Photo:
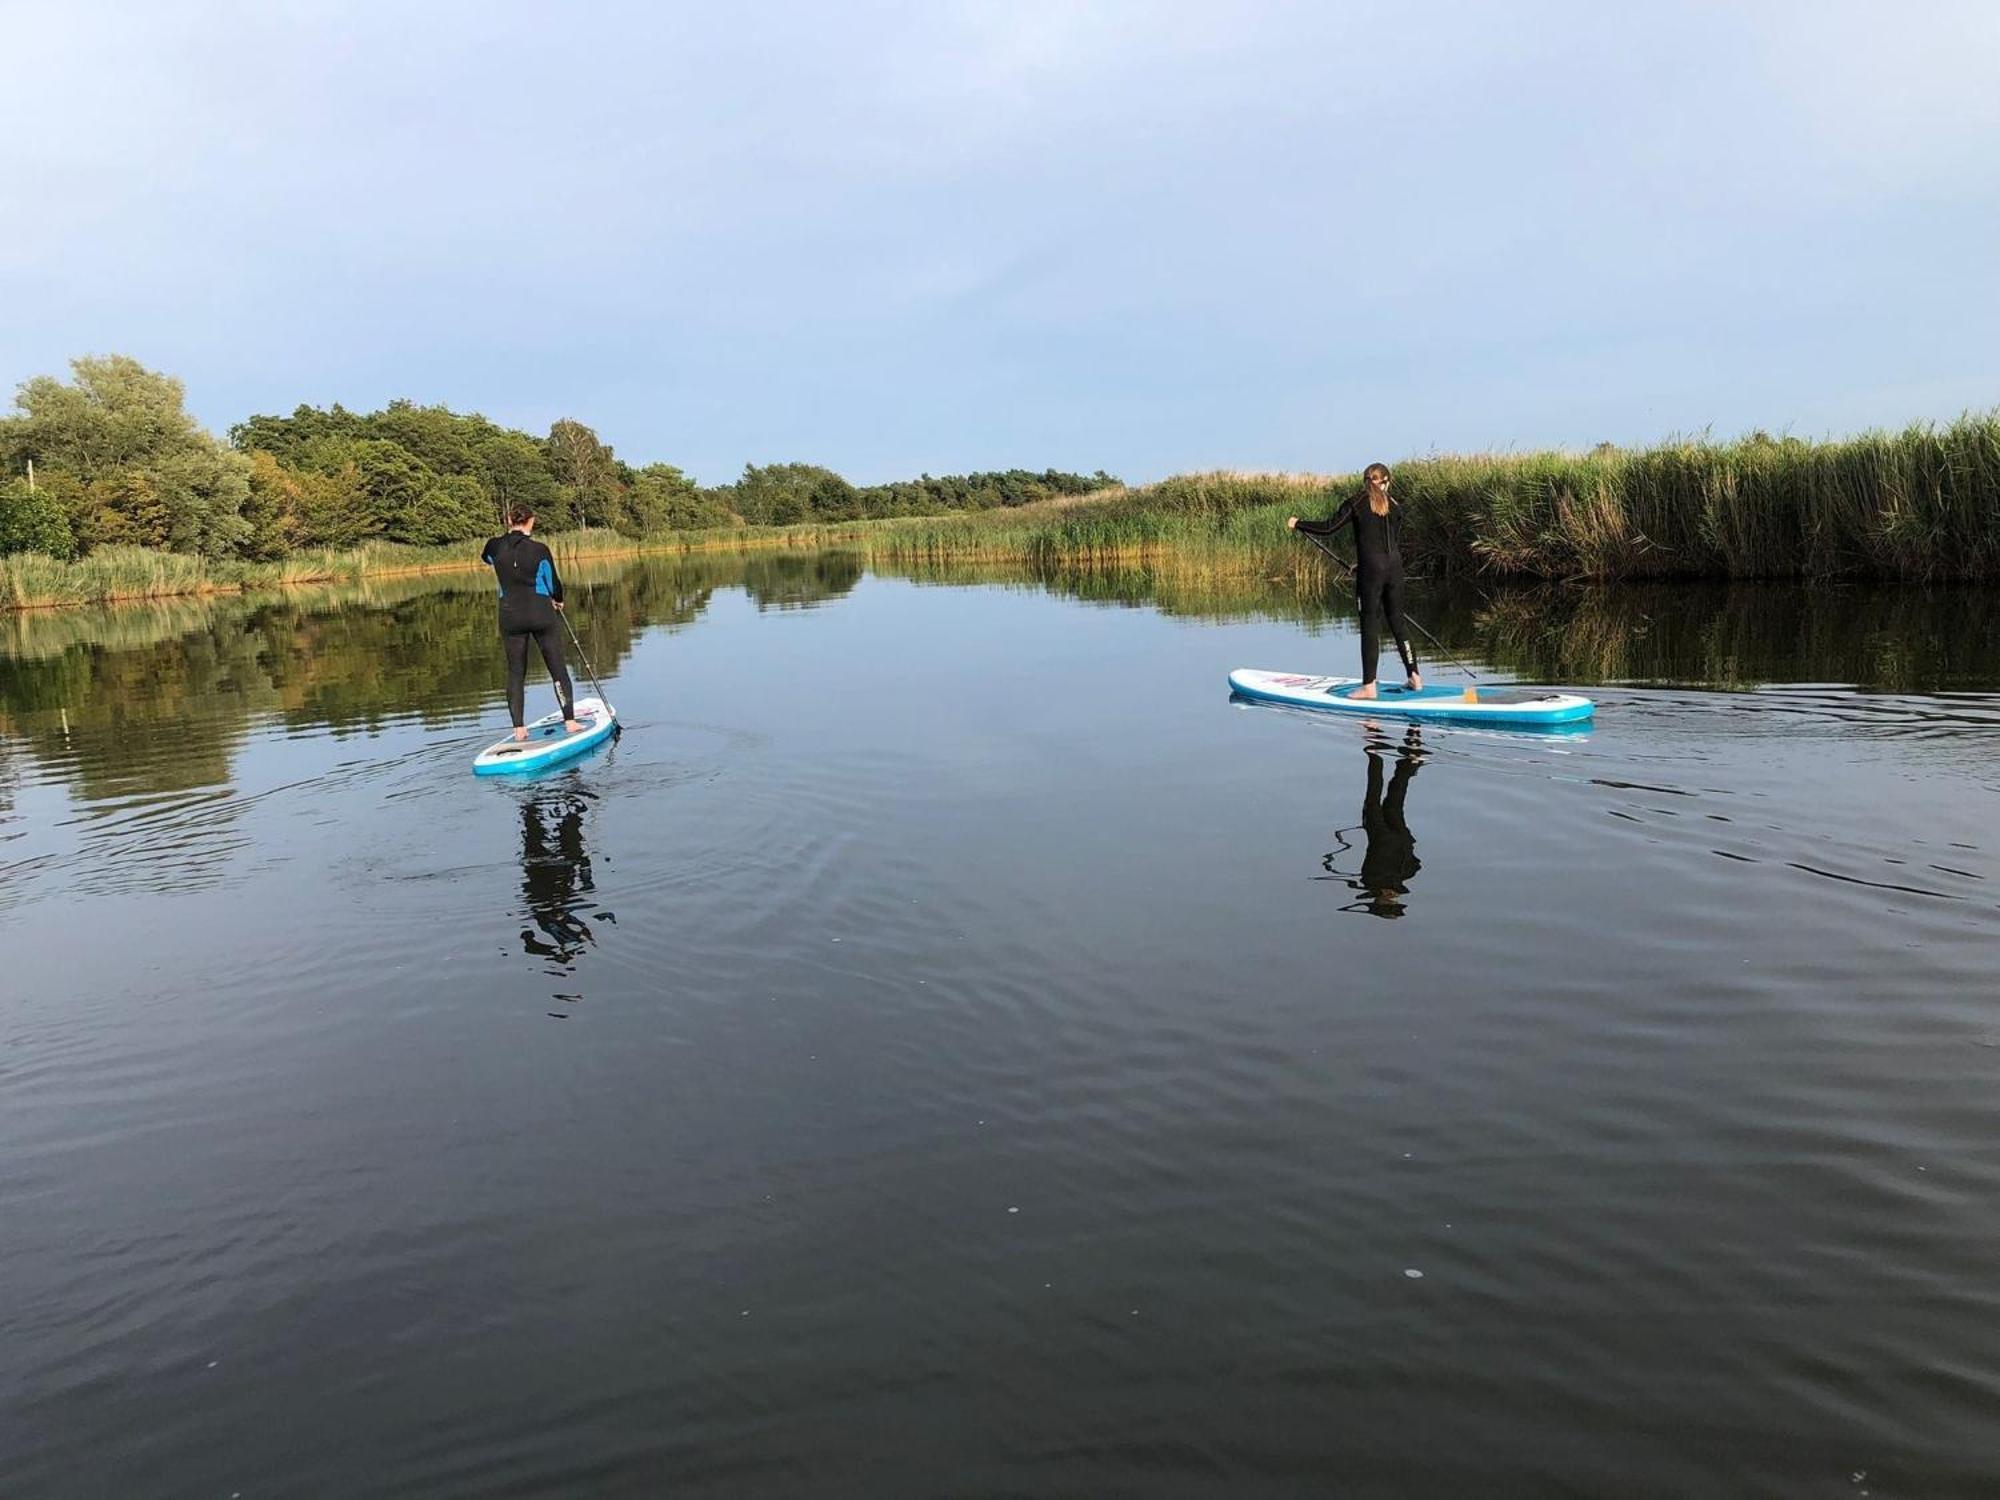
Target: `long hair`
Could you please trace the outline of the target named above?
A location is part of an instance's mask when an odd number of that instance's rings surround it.
[[[1386,464],[1379,462],[1372,462],[1364,468],[1361,485],[1355,497],[1357,503],[1368,501],[1370,493],[1368,481],[1371,476],[1379,472],[1386,478],[1392,478],[1392,472]]]

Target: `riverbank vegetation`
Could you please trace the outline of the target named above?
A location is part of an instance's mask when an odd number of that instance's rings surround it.
[[[48,602],[341,576],[356,567],[425,565],[376,547],[438,548],[494,534],[510,505],[532,507],[548,532],[597,531],[639,541],[704,528],[843,523],[894,515],[925,515],[1024,505],[1116,485],[1113,476],[1021,471],[936,477],[857,487],[829,469],[807,464],[750,465],[732,484],[704,488],[671,464],[628,465],[584,423],[564,418],[539,437],[445,408],[398,401],[373,414],[300,406],[288,416],[254,415],[235,425],[226,444],[202,429],[186,409],[182,383],[121,356],[74,360],[70,382],[42,375],[19,386],[13,416],[0,418],[0,558],[36,557],[83,567],[50,591],[46,569],[16,578],[11,602]]]
[[[314,548],[266,562],[224,559],[131,546],[103,547],[70,562],[31,552],[0,556],[0,609],[28,609],[210,595],[442,573],[483,571],[473,548],[461,543],[426,547],[374,542],[348,549]],[[592,528],[554,534],[546,538],[566,575],[599,559],[630,556],[644,549],[640,541],[618,532]]]
[[[1422,458],[1394,466],[1407,558],[1418,571],[1542,580],[1841,578],[1923,581],[1990,580],[2000,576],[2000,412],[1820,444],[1756,434],[1734,442],[1676,441],[1645,449]],[[1165,550],[1238,556],[1249,572],[1325,571],[1321,554],[1283,529],[1286,516],[1323,514],[1358,487],[1358,476],[1217,473],[1180,476],[1073,504],[898,527],[880,544],[892,553],[920,555],[967,548],[989,556],[1017,555],[1041,563],[1119,563]]]
[[[562,560],[640,550],[846,547],[872,562],[1014,561],[1042,569],[1179,568],[1209,579],[1230,572],[1323,588],[1333,567],[1283,528],[1287,514],[1324,514],[1358,483],[1354,475],[1203,473],[1127,488],[1108,475],[1016,470],[857,487],[830,469],[803,463],[749,465],[735,482],[706,488],[667,463],[631,468],[580,421],[557,421],[543,439],[445,408],[398,402],[371,414],[300,406],[289,416],[250,416],[218,442],[186,413],[180,382],[119,356],[76,360],[70,383],[43,376],[22,385],[0,440],[0,609],[173,596],[476,566],[470,542],[495,530],[507,505],[531,505]],[[1675,440],[1646,448],[1417,458],[1395,466],[1408,557],[1418,571],[1540,580],[1835,578],[1935,581],[2000,578],[2000,411],[1824,443],[1756,434],[1735,441]]]

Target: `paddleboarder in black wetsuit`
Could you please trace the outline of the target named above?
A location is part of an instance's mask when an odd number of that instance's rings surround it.
[[[508,512],[510,531],[485,543],[481,561],[494,568],[500,589],[499,622],[507,663],[507,697],[516,741],[526,740],[524,705],[528,644],[534,641],[552,680],[568,733],[580,732],[584,726],[575,719],[573,687],[565,664],[558,613],[563,607],[563,585],[548,547],[532,538],[535,516],[531,509],[519,505]]]
[[[1355,699],[1375,699],[1382,622],[1385,617],[1407,674],[1407,688],[1417,691],[1422,685],[1402,610],[1403,572],[1400,548],[1400,511],[1388,495],[1392,476],[1386,466],[1375,462],[1364,471],[1364,492],[1348,500],[1332,517],[1322,522],[1301,521],[1296,515],[1287,519],[1287,526],[1317,537],[1330,538],[1351,524],[1356,545],[1355,590],[1360,608],[1362,685],[1349,696]]]

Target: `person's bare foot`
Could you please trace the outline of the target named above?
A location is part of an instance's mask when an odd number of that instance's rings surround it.
[[[565,733],[573,734],[578,733],[582,731],[584,727],[581,722],[574,719],[569,719],[564,722]]]
[[[1412,671],[1407,678],[1407,686],[1410,691],[1422,691],[1422,681],[1420,675]]]
[[[1378,696],[1378,691],[1375,683],[1371,682],[1364,684],[1358,688],[1350,695],[1353,700],[1375,700]]]
[[[528,731],[525,726],[516,726],[512,732],[512,738],[517,742],[524,742],[528,737]]]

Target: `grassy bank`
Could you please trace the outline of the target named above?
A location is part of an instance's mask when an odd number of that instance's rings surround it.
[[[1905,581],[1982,580],[2000,577],[2000,413],[1820,445],[1755,437],[1731,443],[1672,443],[1641,450],[1436,457],[1396,465],[1397,494],[1405,508],[1405,551],[1420,570],[1546,580],[1646,578],[1867,578]],[[1321,513],[1358,486],[1358,475],[1187,475],[1049,510],[911,527],[882,544],[897,553],[969,546],[989,555],[1015,554],[1043,564],[1118,563],[1162,551],[1239,554],[1243,567],[1268,573],[1318,569],[1317,553],[1283,531],[1286,515]]]
[[[216,561],[192,555],[134,547],[103,547],[72,563],[30,552],[0,557],[0,609],[17,610],[183,598],[437,574],[483,572],[476,541],[429,547],[374,542],[356,549],[307,551],[271,562]],[[962,523],[888,520],[782,527],[740,527],[665,533],[639,539],[616,531],[587,529],[542,534],[566,575],[591,565],[648,554],[845,548],[870,556],[900,556],[899,529],[936,527],[940,544],[948,531],[971,556],[989,529],[966,530]],[[1031,527],[1023,525],[1005,534],[1003,556],[1022,558]]]
[[[1433,457],[1396,465],[1408,558],[1419,571],[1539,580],[1834,578],[1898,581],[1979,581],[2000,578],[2000,412],[1825,444],[1752,437],[1729,443],[1676,442],[1645,449]],[[1320,515],[1358,487],[1358,475],[1222,473],[1186,475],[1064,502],[963,516],[892,521],[818,533],[824,543],[856,546],[878,562],[911,563],[961,558],[1023,562],[1046,569],[1122,568],[1171,558],[1190,570],[1322,581],[1330,568],[1319,553],[1283,529],[1287,514]]]
[[[28,552],[0,558],[0,609],[27,609],[176,598],[388,578],[480,570],[477,542],[430,547],[377,543],[354,549],[309,551],[271,562],[231,562],[136,547],[105,547],[71,563]],[[645,551],[648,544],[609,530],[579,530],[546,537],[560,565],[566,569]]]
[[[1905,581],[1984,580],[2000,577],[2000,411],[1954,422],[1819,444],[1754,437],[1730,443],[1676,442],[1645,449],[1424,458],[1396,466],[1408,556],[1419,570],[1545,580],[1652,578],[1863,578]],[[547,538],[564,566],[642,552],[841,547],[898,566],[954,561],[1016,562],[1051,570],[1168,568],[1208,578],[1233,573],[1322,586],[1330,565],[1283,528],[1287,514],[1322,514],[1357,485],[1353,475],[1211,473],[1026,506],[949,516],[772,528],[742,527],[634,538],[608,530],[555,533]],[[304,553],[273,563],[226,563],[133,548],[104,548],[73,564],[26,553],[0,559],[0,609],[197,595],[479,567],[470,544],[430,548],[376,544],[351,551]]]

